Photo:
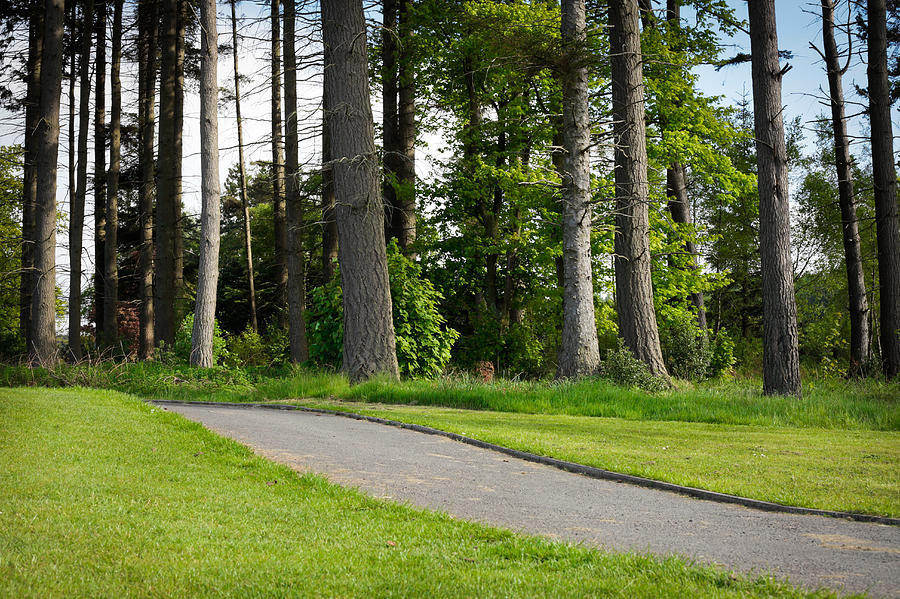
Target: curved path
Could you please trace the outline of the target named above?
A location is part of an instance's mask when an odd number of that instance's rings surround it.
[[[180,413],[216,432],[242,442],[260,454],[298,470],[319,472],[340,485],[357,487],[373,495],[426,508],[442,510],[454,516],[546,536],[616,550],[676,554],[739,571],[760,574],[770,573],[809,588],[826,586],[844,593],[866,591],[877,597],[900,597],[900,526],[854,522],[828,517],[771,513],[681,496],[673,493],[580,476],[433,435],[325,414],[219,406],[166,404],[165,409]]]

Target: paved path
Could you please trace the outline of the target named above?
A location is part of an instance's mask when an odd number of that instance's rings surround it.
[[[170,405],[164,406],[247,445],[260,454],[300,470],[319,472],[340,485],[358,487],[375,496],[444,511],[458,517],[614,550],[650,551],[659,554],[678,554],[743,572],[772,573],[811,588],[826,586],[845,592],[869,591],[875,597],[900,597],[900,527],[823,517],[768,513],[737,506],[693,499],[672,493],[580,476],[433,435],[336,416],[302,412],[229,407]]]

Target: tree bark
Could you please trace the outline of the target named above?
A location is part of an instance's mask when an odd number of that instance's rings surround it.
[[[118,219],[118,202],[120,167],[121,137],[121,82],[120,77],[122,46],[122,22],[123,0],[114,0],[114,10],[112,36],[112,58],[110,75],[111,85],[110,163],[106,199],[106,213],[104,265],[104,346],[113,347],[117,343],[118,335],[117,314],[118,292],[117,245]]]
[[[172,208],[174,212],[174,277],[175,327],[179,326],[188,310],[184,284],[184,242],[183,219],[183,180],[182,176],[183,146],[184,90],[185,41],[186,13],[189,9],[186,0],[177,0],[175,83],[174,126],[172,155],[174,175],[173,186],[174,192]]]
[[[867,300],[853,183],[842,80],[843,71],[839,63],[838,50],[834,34],[834,6],[832,0],[821,0],[823,24],[823,45],[829,86],[835,149],[843,245],[847,276],[851,335],[850,342],[850,367],[848,373],[851,377],[864,375],[870,361],[871,344],[868,317],[869,308]]]
[[[790,246],[790,220],[787,158],[783,126],[781,85],[782,75],[778,54],[774,0],[756,0],[749,4],[750,39],[751,43],[754,117],[758,168],[757,172],[760,207],[760,248],[763,306],[763,366],[764,394],[801,395],[801,383],[799,370],[798,329]]]
[[[615,244],[615,276],[616,298],[620,332],[627,346],[637,358],[645,362],[654,375],[668,379],[668,374],[663,361],[654,306],[650,267],[651,261],[649,243],[649,191],[644,114],[644,100],[638,10],[635,0],[611,0],[610,5],[610,33],[615,150],[616,227]]]
[[[139,120],[141,185],[139,192],[140,242],[138,274],[141,304],[139,318],[140,322],[138,355],[140,359],[145,360],[152,358],[154,342],[153,263],[153,206],[155,182],[154,143],[155,114],[156,54],[158,22],[158,0],[140,0],[138,21],[139,29]]]
[[[396,199],[397,208],[394,229],[400,247],[408,257],[415,258],[409,247],[416,241],[416,198],[415,147],[416,133],[415,110],[415,70],[412,62],[413,56],[409,12],[412,0],[399,0],[399,28],[400,44],[398,60],[398,123],[397,128],[399,157],[397,175],[399,189]]]
[[[176,322],[175,317],[175,254],[176,198],[175,144],[176,94],[175,89],[177,54],[177,15],[179,0],[162,0],[161,8],[162,18],[160,34],[161,39],[160,74],[160,98],[157,193],[154,226],[156,250],[154,291],[155,343],[171,348],[174,343]]]
[[[207,368],[213,366],[213,343],[218,273],[220,218],[220,201],[218,149],[217,102],[218,95],[217,74],[217,45],[216,0],[204,0],[200,3],[201,71],[200,77],[201,173],[201,231],[198,282],[192,334],[191,365]]]
[[[298,187],[299,170],[298,163],[298,126],[296,76],[295,31],[295,0],[284,0],[284,51],[285,73],[286,141],[285,151],[286,165],[286,198],[288,285],[288,303],[290,326],[289,332],[291,361],[298,364],[308,360],[308,349],[305,322],[305,265],[302,242],[303,212],[302,202]]]
[[[77,147],[75,97],[77,62],[76,39],[74,32],[78,17],[77,7],[70,3],[68,17],[71,29],[68,97],[69,103],[68,119],[69,129],[68,173],[69,215],[70,224],[69,231],[70,282],[69,295],[69,354],[73,360],[78,361],[81,356],[80,334],[74,339],[76,347],[72,348],[73,313],[80,316],[80,291],[81,255],[84,213],[84,204],[78,205],[77,192]],[[85,28],[81,22],[82,37],[90,38],[90,28]],[[77,246],[79,253],[73,257],[73,245]],[[77,297],[73,299],[73,290],[77,287]],[[80,318],[77,318],[76,329],[80,328]],[[79,310],[73,310],[73,306],[78,306]],[[78,279],[73,276],[77,270]]]
[[[894,164],[893,138],[890,108],[890,88],[887,69],[886,0],[868,0],[868,88],[875,203],[876,229],[880,286],[880,301],[882,368],[887,379],[894,379],[900,372],[900,219],[898,215],[897,180]]]
[[[276,267],[276,305],[280,327],[288,327],[287,294],[288,273],[286,255],[287,238],[285,218],[285,174],[283,142],[281,79],[281,69],[280,0],[272,0],[271,5],[272,109],[272,144],[273,218]]]
[[[398,373],[383,225],[384,209],[380,191],[367,72],[366,29],[361,0],[332,0],[321,4],[326,63],[324,92],[330,111],[327,118],[333,164],[336,203],[335,214],[340,242],[339,246],[344,312],[344,368],[353,383],[380,373],[397,379]]]
[[[398,80],[398,0],[382,0],[382,96],[383,170],[382,190],[385,209],[385,217],[386,233],[389,238],[396,238],[395,224],[397,220],[395,214],[399,209],[397,201],[396,185],[400,159],[399,150]]]
[[[563,170],[563,205],[562,214],[563,236],[564,284],[563,320],[557,374],[561,377],[579,377],[594,374],[600,362],[594,307],[590,238],[592,217],[590,181],[590,118],[588,112],[588,94],[587,71],[584,60],[584,45],[586,41],[586,10],[584,0],[562,0],[561,36],[565,51],[565,66],[562,76],[563,109],[562,126],[562,137],[565,150]]]
[[[26,80],[27,87],[26,100],[23,182],[23,212],[20,291],[20,331],[26,347],[26,352],[30,352],[33,344],[31,307],[35,284],[37,280],[34,273],[34,249],[37,242],[35,235],[35,213],[37,190],[37,156],[40,149],[37,132],[40,121],[40,100],[41,88],[40,84],[43,41],[44,0],[31,0],[31,8],[29,20],[29,49]]]
[[[330,149],[330,140],[327,119],[330,110],[323,93],[323,123],[322,146],[322,208],[323,224],[322,237],[323,241],[322,250],[322,269],[324,282],[332,281],[335,271],[335,262],[338,258],[338,240],[336,223],[334,219],[334,210],[335,202],[333,173]]]
[[[96,0],[97,34],[95,61],[95,78],[94,163],[94,290],[95,340],[98,347],[102,346],[104,339],[104,327],[105,323],[104,312],[105,303],[104,296],[104,273],[103,262],[105,254],[106,219],[106,158],[105,151],[106,145],[105,112],[106,80],[106,30],[107,4],[106,0]]]
[[[40,86],[39,123],[35,133],[39,150],[37,156],[37,189],[35,211],[35,238],[34,265],[36,280],[32,299],[33,337],[29,352],[29,362],[35,366],[46,366],[57,362],[57,352],[55,331],[56,251],[56,185],[59,131],[60,101],[63,67],[64,0],[46,0],[44,5],[43,34]]]
[[[247,193],[247,188],[244,158],[243,132],[241,114],[238,48],[236,9],[236,0],[230,0],[231,10],[233,54],[235,99],[239,160],[239,183],[243,217],[243,229],[249,293],[250,315],[250,325],[253,331],[258,331],[258,327],[252,251],[252,244],[250,214]]]

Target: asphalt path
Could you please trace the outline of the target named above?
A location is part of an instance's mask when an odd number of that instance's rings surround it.
[[[446,512],[453,516],[533,534],[619,551],[647,551],[662,555],[675,554],[749,574],[770,574],[809,588],[828,587],[843,593],[867,591],[874,597],[900,597],[900,527],[818,516],[773,513],[682,496],[674,493],[581,476],[437,436],[374,423],[325,414],[232,407],[169,404],[164,407],[252,448],[259,454],[301,471],[314,471],[341,485],[355,487],[377,497]]]

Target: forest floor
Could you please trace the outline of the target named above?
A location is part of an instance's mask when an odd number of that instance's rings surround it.
[[[296,473],[177,415],[112,390],[0,388],[0,597],[176,596],[181,597],[492,596],[725,597],[803,597],[808,593],[768,577],[737,574],[671,557],[601,551],[502,530],[379,499],[329,483],[318,475]],[[828,590],[814,596],[832,596]]]

